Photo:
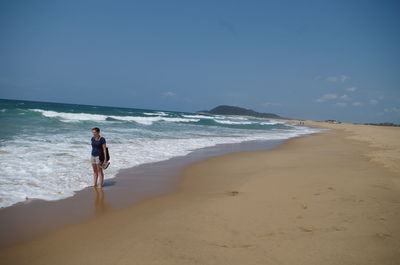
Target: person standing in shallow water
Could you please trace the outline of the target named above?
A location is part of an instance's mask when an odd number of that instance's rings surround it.
[[[92,129],[93,138],[92,136],[91,141],[92,148],[91,155],[91,162],[93,170],[93,173],[94,183],[93,187],[102,187],[104,183],[104,175],[102,166],[102,162],[100,160],[100,156],[102,151],[104,153],[104,157],[108,157],[106,155],[106,142],[105,138],[100,135],[100,129],[96,127]],[[98,177],[100,177],[100,185],[97,185]],[[103,163],[107,163],[105,159]]]

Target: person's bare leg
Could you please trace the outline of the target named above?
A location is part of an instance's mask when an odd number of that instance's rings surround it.
[[[93,187],[96,187],[97,186],[98,172],[97,167],[98,169],[97,164],[92,163],[93,173],[94,183]]]
[[[101,164],[97,164],[97,170],[100,180],[100,185],[98,186],[102,187],[104,183],[104,175],[103,170],[100,165]]]

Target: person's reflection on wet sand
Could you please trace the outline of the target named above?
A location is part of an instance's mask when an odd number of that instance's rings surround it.
[[[104,192],[102,188],[98,188],[94,187],[93,189],[94,189],[96,194],[95,203],[95,215],[101,215],[107,212],[108,208],[108,207],[104,200]]]

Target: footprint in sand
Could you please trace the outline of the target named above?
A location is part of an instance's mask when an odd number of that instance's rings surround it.
[[[231,191],[227,192],[227,195],[233,196],[237,196],[239,193],[239,191],[234,190],[236,191]]]
[[[229,244],[217,243],[211,242],[208,244],[214,245],[219,247],[230,248],[247,248],[252,247],[255,245],[249,244]]]
[[[391,190],[391,188],[384,185],[372,185],[372,186],[380,188],[387,190]]]
[[[342,226],[332,226],[331,229],[335,231],[343,231],[347,230],[347,228]]]
[[[343,226],[333,226],[329,227],[321,229],[321,231],[329,232],[336,231],[343,231],[347,230],[347,228]]]
[[[308,207],[307,203],[303,202],[301,202],[301,205],[303,209],[307,209]]]
[[[315,230],[316,229],[312,226],[303,226],[301,227],[297,227],[303,232],[311,232]]]
[[[386,233],[376,233],[375,235],[376,237],[384,240],[385,239],[391,237],[391,235]]]
[[[332,227],[325,229],[322,230],[331,231],[343,231],[347,230],[347,228],[342,226],[332,226]],[[312,232],[316,230],[316,228],[312,226],[299,226],[301,227],[297,227],[301,230],[299,231],[306,232]]]
[[[274,236],[285,235],[286,233],[282,231],[276,231],[278,232],[273,232],[265,233],[257,236],[262,237],[267,237]]]

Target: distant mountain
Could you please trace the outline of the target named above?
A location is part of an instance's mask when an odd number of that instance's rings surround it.
[[[230,115],[251,116],[255,117],[272,118],[278,118],[283,119],[285,118],[279,116],[279,115],[271,113],[263,113],[257,112],[253,110],[243,108],[234,106],[222,105],[220,105],[208,111],[207,110],[203,111],[199,111],[196,113],[205,113],[221,115]]]

